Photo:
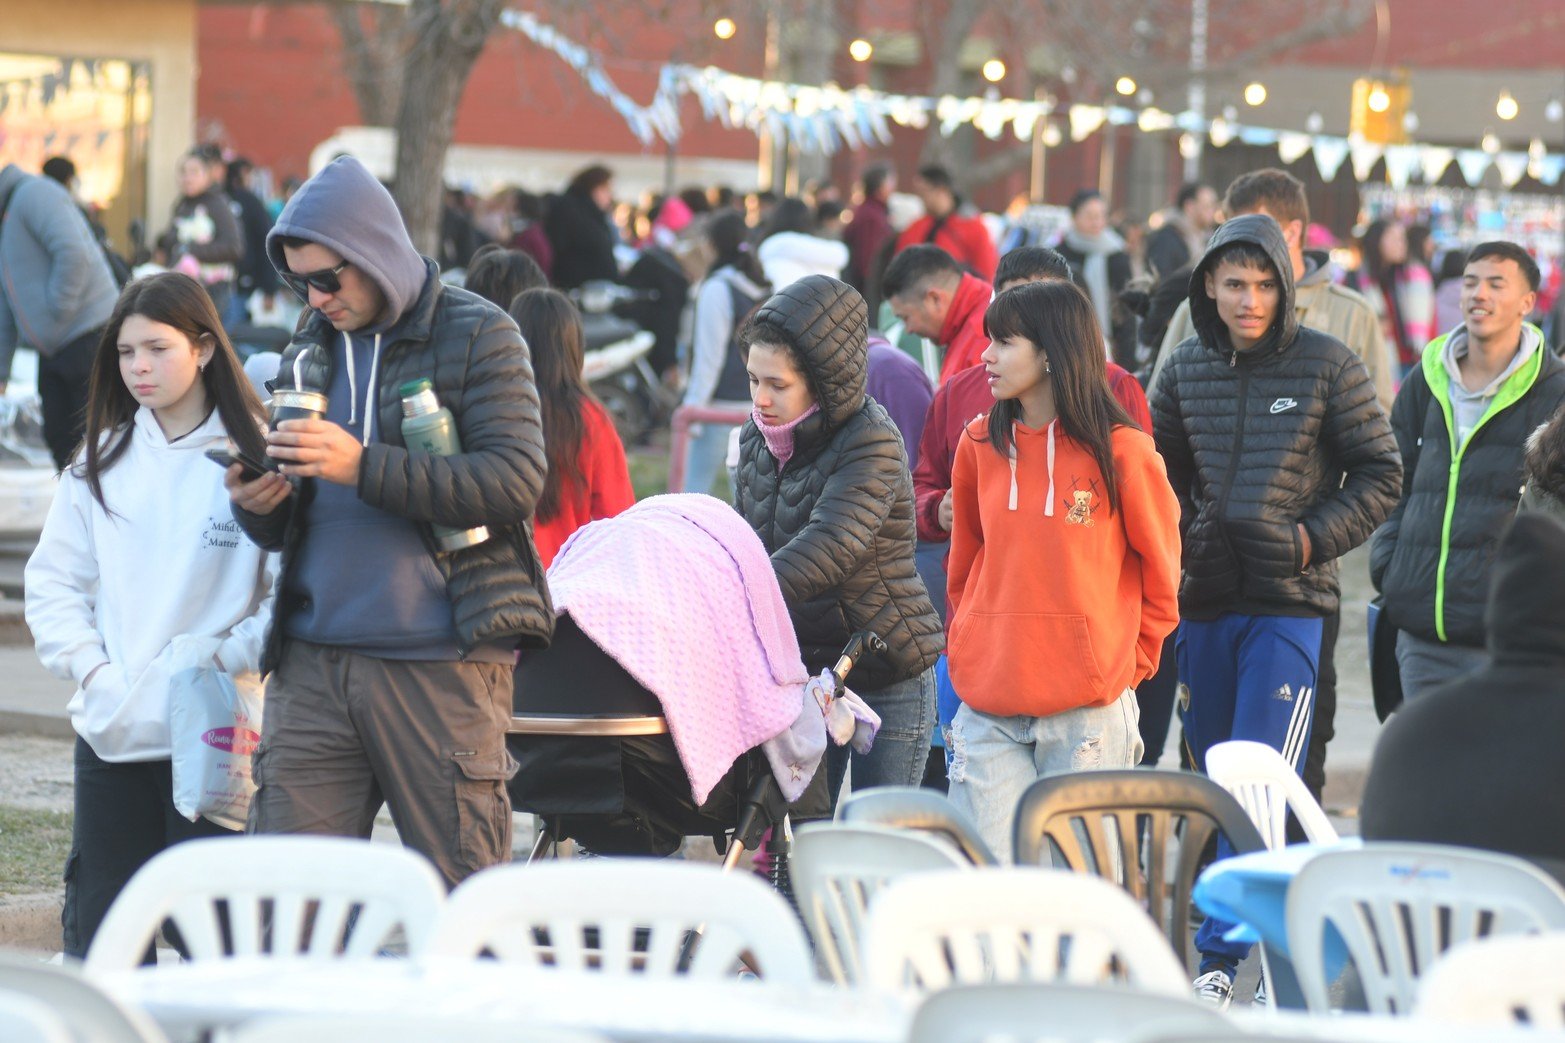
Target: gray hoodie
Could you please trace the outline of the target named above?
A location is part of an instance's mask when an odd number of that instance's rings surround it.
[[[113,276],[86,220],[66,190],[51,179],[30,175],[11,163],[0,171],[0,204],[7,206],[0,227],[0,382],[8,378],[14,351],[20,340],[46,356],[108,322],[118,295]]]
[[[365,503],[353,487],[317,480],[300,502],[304,535],[295,564],[288,572],[283,629],[290,637],[388,659],[451,661],[461,657],[446,584],[415,522]],[[282,239],[300,238],[330,248],[374,280],[388,301],[385,311],[368,325],[322,344],[331,354],[327,417],[366,445],[385,439],[376,422],[382,355],[396,349],[404,322],[438,272],[415,250],[391,195],[357,159],[342,156],[304,184],[282,212],[267,240],[267,254],[279,271],[286,271]],[[479,648],[467,658],[480,661],[501,661],[498,650]]]

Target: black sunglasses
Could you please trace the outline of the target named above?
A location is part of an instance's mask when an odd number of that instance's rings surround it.
[[[308,290],[312,287],[326,294],[335,294],[341,290],[340,273],[349,266],[349,262],[345,260],[336,266],[305,273],[281,272],[280,277],[299,298],[308,304]]]

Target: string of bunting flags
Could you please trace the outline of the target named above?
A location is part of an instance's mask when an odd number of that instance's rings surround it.
[[[990,140],[1000,140],[1008,128],[1018,141],[1029,142],[1043,120],[1046,145],[1060,142],[1059,115],[1073,141],[1081,141],[1105,126],[1136,125],[1145,132],[1174,131],[1205,136],[1218,148],[1236,140],[1250,146],[1275,147],[1283,163],[1292,163],[1311,152],[1323,179],[1329,183],[1347,161],[1358,181],[1365,181],[1382,158],[1390,185],[1404,188],[1416,172],[1426,184],[1436,183],[1454,161],[1468,185],[1479,185],[1492,164],[1508,189],[1528,175],[1549,186],[1557,185],[1565,171],[1565,154],[1549,151],[1537,140],[1527,151],[1506,151],[1496,147],[1463,149],[1421,144],[1384,145],[1355,138],[1282,130],[1237,123],[1221,116],[1209,119],[1190,111],[1174,113],[1158,109],[1071,104],[1059,111],[1050,101],[991,97],[919,96],[883,92],[866,87],[810,86],[745,77],[718,68],[672,63],[661,66],[654,98],[644,106],[625,94],[605,71],[596,54],[528,12],[506,10],[501,22],[553,53],[578,73],[593,93],[607,101],[645,147],[657,140],[676,146],[681,136],[680,101],[685,94],[697,98],[703,117],[733,128],[783,135],[803,151],[831,154],[843,147],[856,149],[890,144],[893,125],[917,130],[934,124],[944,136],[969,123]]]

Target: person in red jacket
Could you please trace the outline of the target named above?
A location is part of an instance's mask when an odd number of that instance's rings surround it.
[[[950,502],[951,470],[960,437],[968,422],[988,412],[995,401],[982,366],[959,373],[937,391],[929,410],[920,440],[917,464],[913,472],[919,540],[943,543],[949,539],[951,516]],[[1026,283],[1053,280],[1069,282],[1073,279],[1067,261],[1056,251],[1042,247],[1021,247],[1005,254],[995,277],[999,293]],[[1134,376],[1116,364],[1106,363],[1106,376],[1111,392],[1142,431],[1151,433],[1150,411],[1144,390]]]
[[[573,303],[557,290],[537,288],[518,294],[509,310],[531,352],[532,365],[541,405],[548,471],[535,516],[534,539],[543,565],[547,567],[571,534],[588,522],[618,514],[636,502],[623,446],[606,410],[592,394],[582,375],[584,352],[581,316]]]
[[[993,278],[999,259],[995,242],[981,219],[962,215],[957,211],[962,201],[955,191],[950,173],[941,166],[926,166],[919,170],[913,187],[924,203],[926,215],[909,226],[897,240],[895,251],[899,253],[918,244],[931,244],[943,248],[961,265],[986,282]]]
[[[1072,284],[1048,281],[1000,293],[985,315],[992,342],[982,357],[995,403],[988,416],[970,423],[958,446],[953,477],[953,521],[948,583],[950,678],[963,699],[951,727],[950,797],[1004,862],[1011,860],[1011,816],[1024,790],[1040,776],[1090,769],[1132,768],[1142,755],[1134,688],[1156,672],[1165,638],[1178,623],[1179,505],[1151,436],[1137,428],[1106,386],[1101,333],[1090,300]]]
[[[945,349],[939,377],[942,385],[960,372],[978,364],[979,356],[988,343],[982,329],[982,317],[993,295],[988,283],[964,271],[952,256],[936,245],[918,245],[896,255],[885,272],[882,289],[891,309],[908,333],[935,341]]]

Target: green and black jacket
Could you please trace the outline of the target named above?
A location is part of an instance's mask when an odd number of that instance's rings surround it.
[[[1420,367],[1407,376],[1393,407],[1392,424],[1404,464],[1403,492],[1395,510],[1374,536],[1371,558],[1371,579],[1384,596],[1386,612],[1394,626],[1426,640],[1479,648],[1485,644],[1484,611],[1496,547],[1509,519],[1515,514],[1525,482],[1523,457],[1526,440],[1565,400],[1565,364],[1543,345],[1541,331],[1529,324],[1522,335],[1537,338],[1539,346],[1530,359],[1503,384],[1465,443],[1457,445],[1448,374],[1442,357],[1450,333],[1438,337],[1425,348]]]

